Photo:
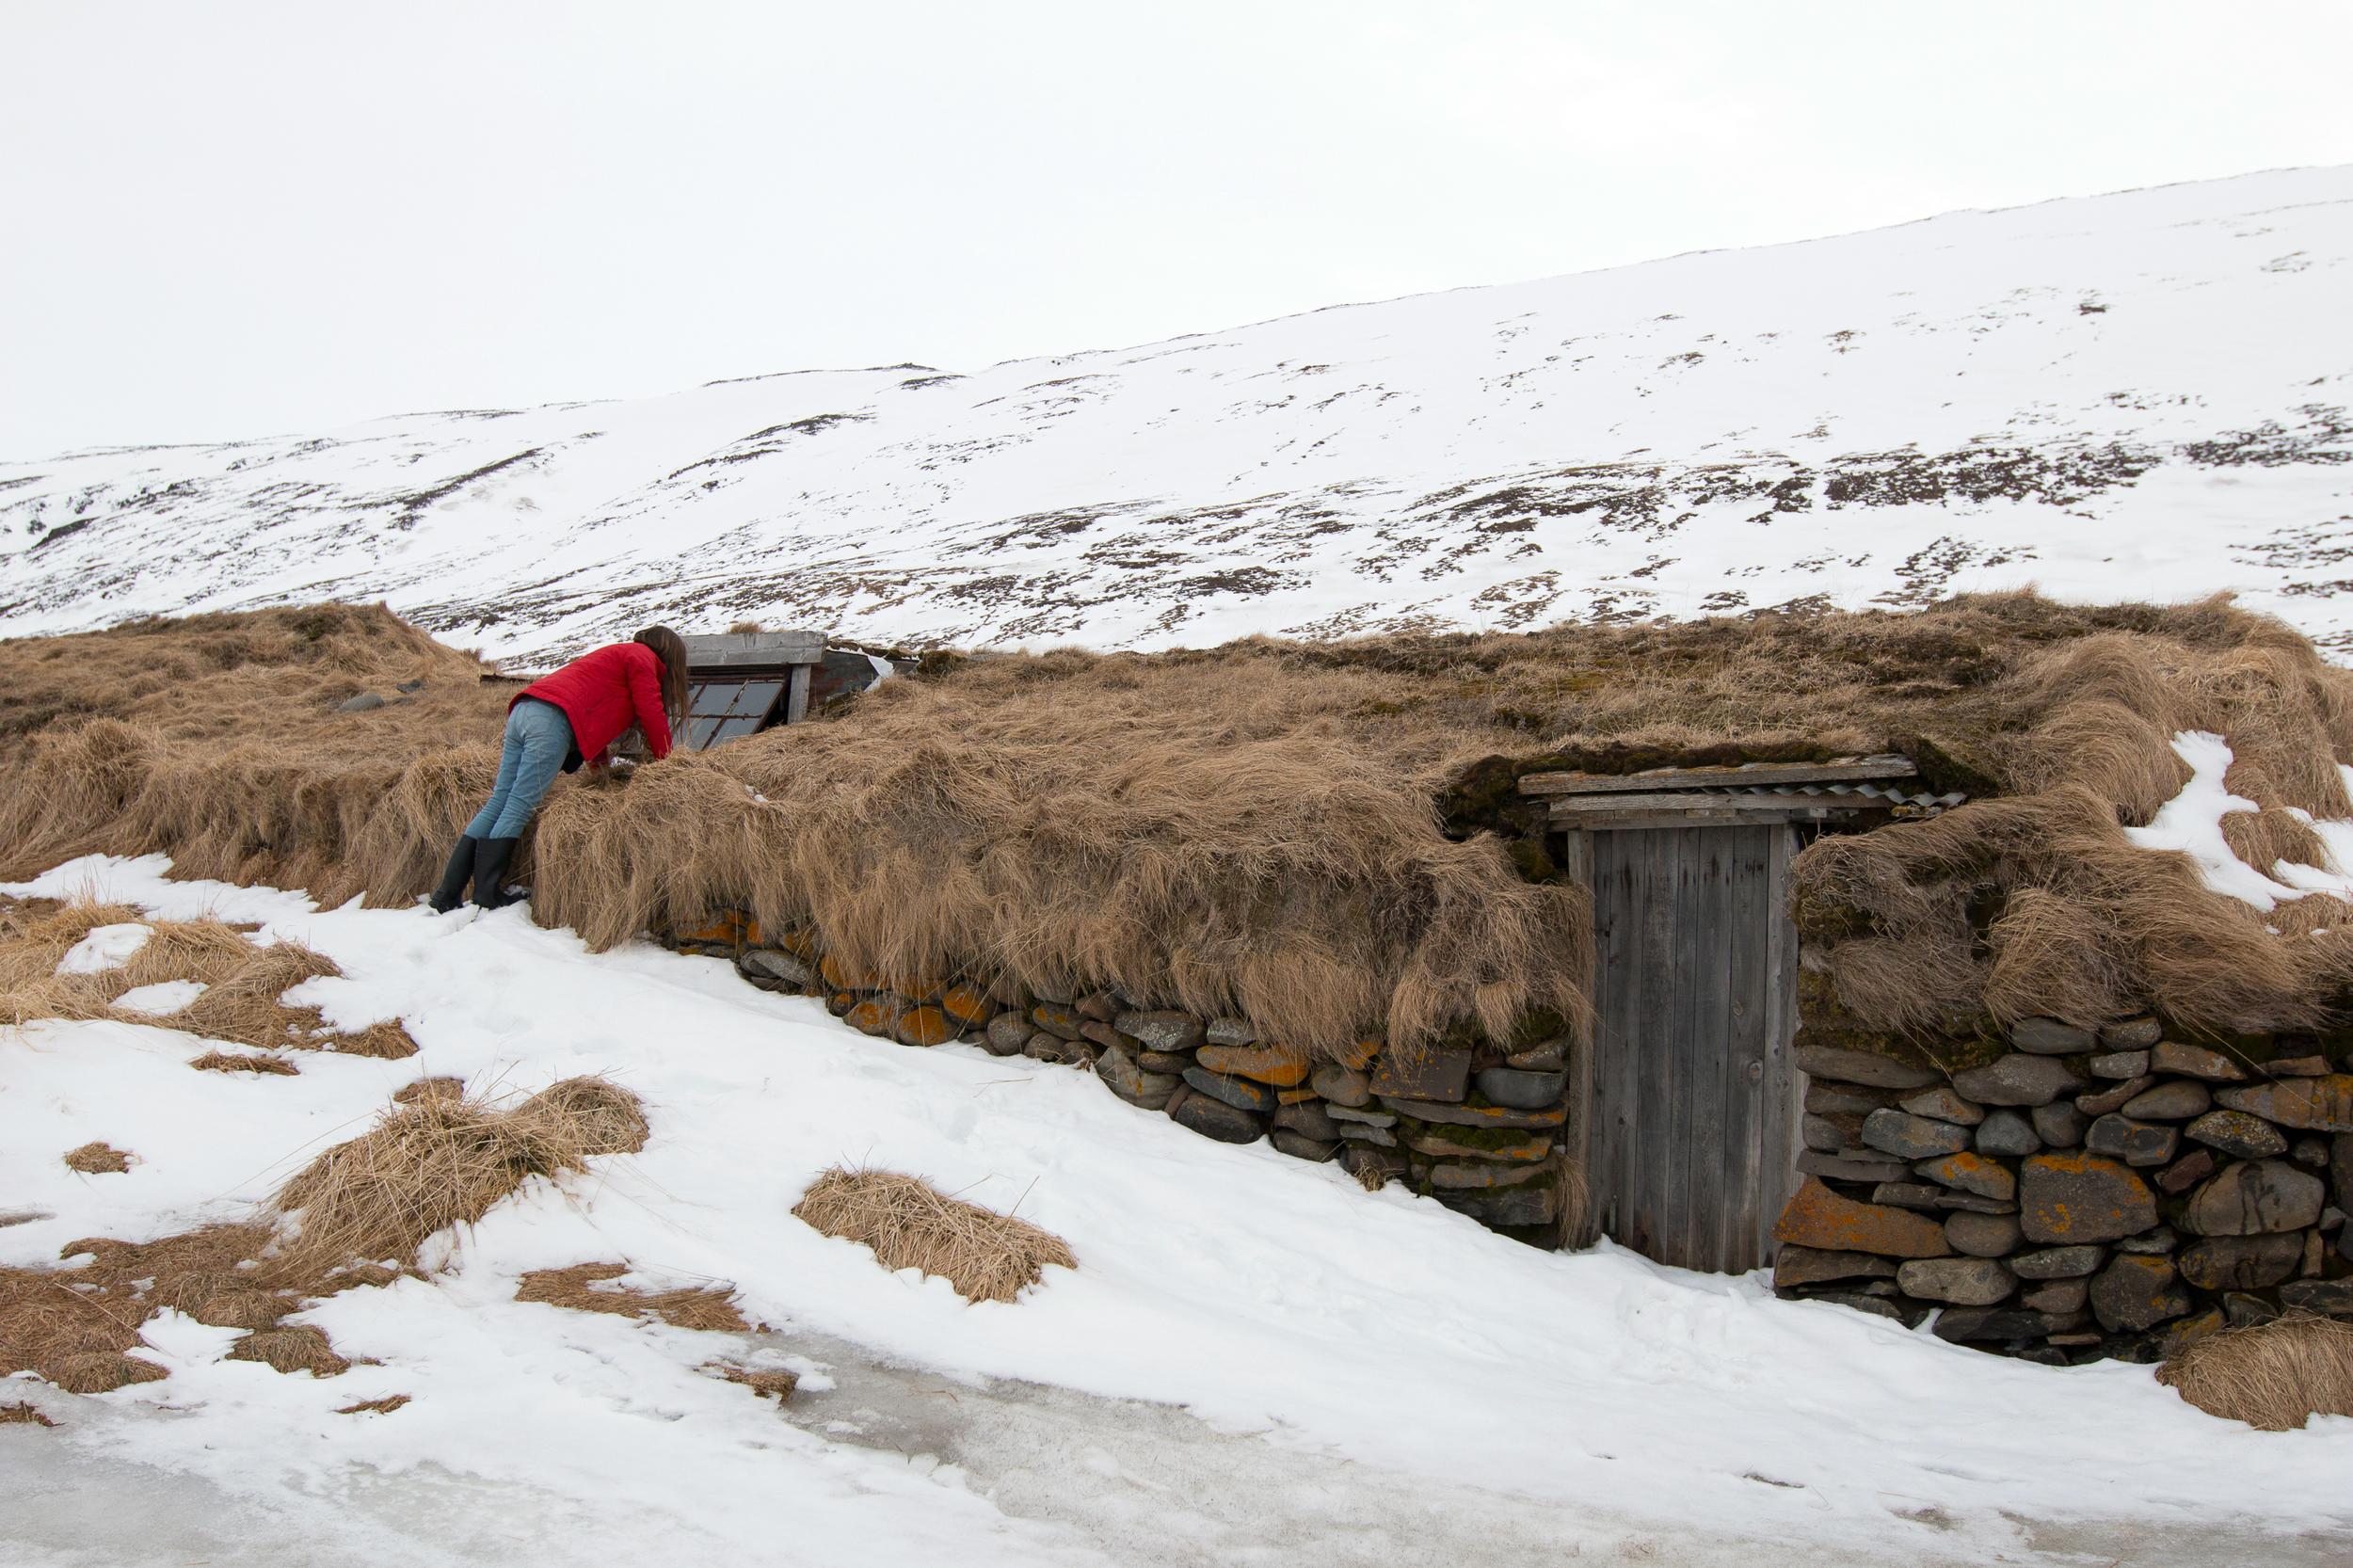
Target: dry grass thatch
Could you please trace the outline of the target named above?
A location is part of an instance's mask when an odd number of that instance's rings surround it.
[[[2184,728],[2221,732],[2237,751],[2231,785],[2264,808],[2227,828],[2249,856],[2312,856],[2317,845],[2293,813],[2353,814],[2335,765],[2353,757],[2353,681],[2285,625],[2228,604],[2067,606],[2022,593],[1963,597],[1914,613],[1831,613],[1302,645],[1261,639],[1171,654],[926,655],[920,670],[803,725],[642,768],[625,788],[558,783],[517,862],[539,918],[605,949],[648,928],[740,905],[772,930],[812,923],[843,963],[889,974],[1000,973],[1050,994],[1078,980],[1153,1004],[1252,1017],[1272,1036],[1328,1057],[1370,1035],[1411,1047],[1466,1018],[1499,1035],[1530,1008],[1576,1013],[1589,937],[1584,895],[1553,876],[1538,819],[1514,793],[1518,773],[1907,751],[1935,785],[1978,797],[1945,818],[1817,842],[1798,865],[1798,907],[1856,1015],[1881,1027],[1934,1033],[1959,1016],[2053,1012],[2084,1023],[2154,1005],[2193,1023],[2294,1026],[2319,1016],[2353,972],[2344,905],[2310,897],[2265,917],[2205,890],[2186,863],[2124,840],[2184,780],[2169,740]],[[169,851],[182,872],[403,904],[433,884],[449,843],[489,787],[506,688],[380,610],[326,606],[0,643],[0,769],[40,787],[0,789],[0,838],[24,870],[86,850]],[[342,715],[337,696],[397,673],[428,680],[413,705]]]
[[[2291,1315],[2265,1324],[2224,1331],[2195,1339],[2157,1371],[2157,1381],[2176,1388],[2185,1400],[2212,1415],[2268,1431],[2300,1430],[2313,1414],[2353,1416],[2353,1325],[2326,1317]]]
[[[28,1402],[21,1400],[12,1404],[0,1404],[0,1424],[17,1423],[54,1427],[56,1423]]]
[[[287,1183],[271,1201],[277,1212],[301,1214],[298,1233],[285,1244],[273,1270],[300,1278],[318,1274],[348,1260],[412,1259],[421,1242],[446,1226],[474,1222],[530,1177],[584,1170],[588,1156],[642,1148],[646,1126],[636,1097],[600,1079],[567,1080],[508,1112],[458,1095],[428,1095],[391,1110],[365,1134],[327,1150]]]
[[[1077,1261],[1064,1241],[1037,1226],[942,1194],[920,1178],[881,1171],[833,1167],[819,1176],[792,1212],[821,1232],[872,1247],[883,1267],[893,1272],[907,1268],[945,1278],[968,1301],[1014,1302],[1022,1288],[1039,1283],[1048,1263],[1076,1269]]]
[[[63,1162],[72,1169],[84,1174],[127,1173],[129,1166],[128,1152],[117,1150],[102,1141],[95,1141],[77,1147],[63,1156]]]
[[[576,1310],[636,1317],[650,1315],[675,1327],[712,1332],[748,1332],[751,1326],[732,1304],[728,1289],[713,1288],[644,1291],[607,1283],[631,1272],[629,1265],[622,1263],[603,1263],[526,1272],[514,1297],[517,1301],[541,1303]]]

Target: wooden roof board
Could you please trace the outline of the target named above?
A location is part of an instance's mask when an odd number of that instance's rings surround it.
[[[1720,767],[1664,769],[1634,775],[1592,775],[1580,773],[1533,773],[1519,778],[1519,790],[1522,794],[1550,796],[1649,792],[1685,790],[1769,787],[1787,784],[1870,781],[1917,776],[1914,764],[1901,756],[1877,756],[1826,763],[1767,763]]]

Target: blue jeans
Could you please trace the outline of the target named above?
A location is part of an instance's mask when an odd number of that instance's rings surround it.
[[[489,800],[463,831],[475,840],[518,838],[573,747],[574,738],[566,713],[553,705],[532,697],[514,704],[505,728],[500,766]]]

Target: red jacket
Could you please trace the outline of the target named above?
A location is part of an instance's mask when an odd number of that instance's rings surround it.
[[[649,648],[633,642],[606,646],[572,662],[525,688],[509,705],[530,696],[553,704],[568,715],[581,757],[601,766],[604,750],[634,722],[643,729],[648,749],[657,760],[672,749],[670,724],[661,696],[662,659]]]

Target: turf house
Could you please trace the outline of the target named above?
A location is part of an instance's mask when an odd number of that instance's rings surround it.
[[[1090,1072],[1111,1095],[1211,1138],[1341,1164],[1368,1187],[1399,1182],[1522,1243],[1577,1247],[1604,1236],[1666,1264],[1731,1273],[1769,1266],[1781,1294],[1825,1298],[1989,1351],[2054,1363],[2169,1357],[2218,1328],[2353,1311],[2353,680],[2291,628],[2227,602],[2082,607],[2019,594],[1958,598],[1915,612],[1769,612],[1704,620],[1128,653],[828,649],[813,632],[696,638],[695,710],[673,759],[556,786],[518,858],[534,919],[604,950],[643,936],[728,958],[750,984],[815,996],[848,1027],[920,1048],[959,1041]],[[432,885],[440,854],[488,786],[511,680],[373,607],[326,606],[133,623],[107,632],[0,643],[0,842],[17,877],[79,854],[168,852],[176,872],[401,906]]]

